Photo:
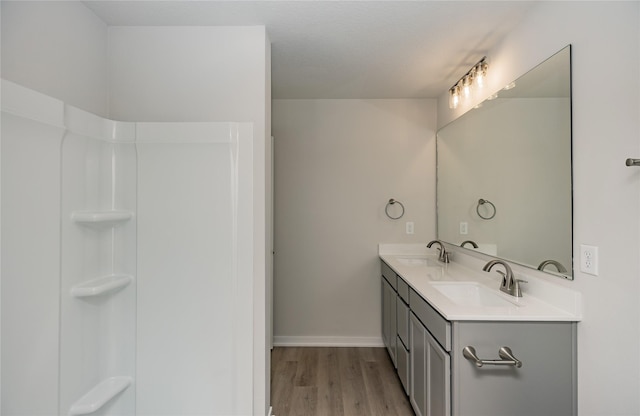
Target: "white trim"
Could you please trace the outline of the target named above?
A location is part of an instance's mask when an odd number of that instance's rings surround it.
[[[3,112],[57,127],[65,128],[64,121],[64,103],[61,101],[7,80],[3,79],[0,82],[0,89],[2,94],[1,101],[1,108]]]
[[[134,142],[136,135],[135,123],[129,122],[122,122],[110,120],[70,105],[65,105],[65,114],[64,119],[65,127],[70,131],[76,134],[90,138],[111,142]]]
[[[352,337],[330,336],[274,336],[273,341],[273,345],[276,346],[318,347],[384,347],[383,341],[381,337]]]
[[[273,407],[271,406],[269,407],[268,416],[276,416],[272,413],[273,411]]]
[[[221,122],[136,122],[136,142],[141,143],[229,143],[234,141],[240,125],[249,123]]]
[[[65,129],[73,133],[90,138],[114,142],[132,142],[135,138],[135,123],[127,122],[120,122],[107,119],[86,111],[66,104],[64,102],[1,78],[0,82],[2,95],[1,102],[1,108],[3,112],[51,126]]]

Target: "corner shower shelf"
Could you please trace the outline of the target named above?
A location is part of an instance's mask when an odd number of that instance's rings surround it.
[[[133,279],[131,275],[116,275],[115,274],[96,278],[75,286],[71,290],[71,295],[75,297],[86,297],[99,296],[111,292],[128,285]]]
[[[117,376],[105,379],[93,388],[72,405],[69,411],[69,416],[82,415],[94,413],[106,404],[110,400],[129,387],[133,380],[131,377],[125,376]]]
[[[133,217],[133,212],[124,210],[110,210],[108,211],[74,211],[71,215],[72,221],[82,225],[99,225],[112,226],[127,221]]]

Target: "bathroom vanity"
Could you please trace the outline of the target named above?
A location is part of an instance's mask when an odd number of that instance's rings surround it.
[[[455,263],[445,264],[426,254],[405,254],[392,250],[385,252],[381,244],[383,338],[406,393],[417,416],[507,416],[576,415],[576,327],[580,317],[579,294],[552,282],[530,281],[532,295],[524,287],[522,299],[498,291],[500,276],[495,273],[487,273]]]

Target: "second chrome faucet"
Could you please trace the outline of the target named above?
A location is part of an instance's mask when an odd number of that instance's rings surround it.
[[[495,265],[499,264],[503,266],[505,270],[504,272],[497,270],[497,272],[503,276],[500,288],[500,290],[512,296],[518,297],[522,297],[522,292],[520,287],[520,283],[526,283],[526,281],[518,279],[515,279],[513,272],[509,265],[505,262],[501,260],[496,259],[490,261],[483,267],[483,271],[489,272]]]
[[[435,249],[439,249],[439,253],[438,260],[445,263],[449,263],[450,261],[450,253],[446,251],[445,247],[444,246],[441,241],[437,240],[432,240],[427,244],[427,248],[431,248],[433,244],[437,244],[440,246]]]

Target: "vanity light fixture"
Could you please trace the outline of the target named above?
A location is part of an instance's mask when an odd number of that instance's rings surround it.
[[[483,88],[488,68],[488,64],[485,56],[478,62],[472,68],[451,87],[449,91],[449,107],[452,109],[456,109],[460,103],[461,99],[469,99],[474,91]]]

